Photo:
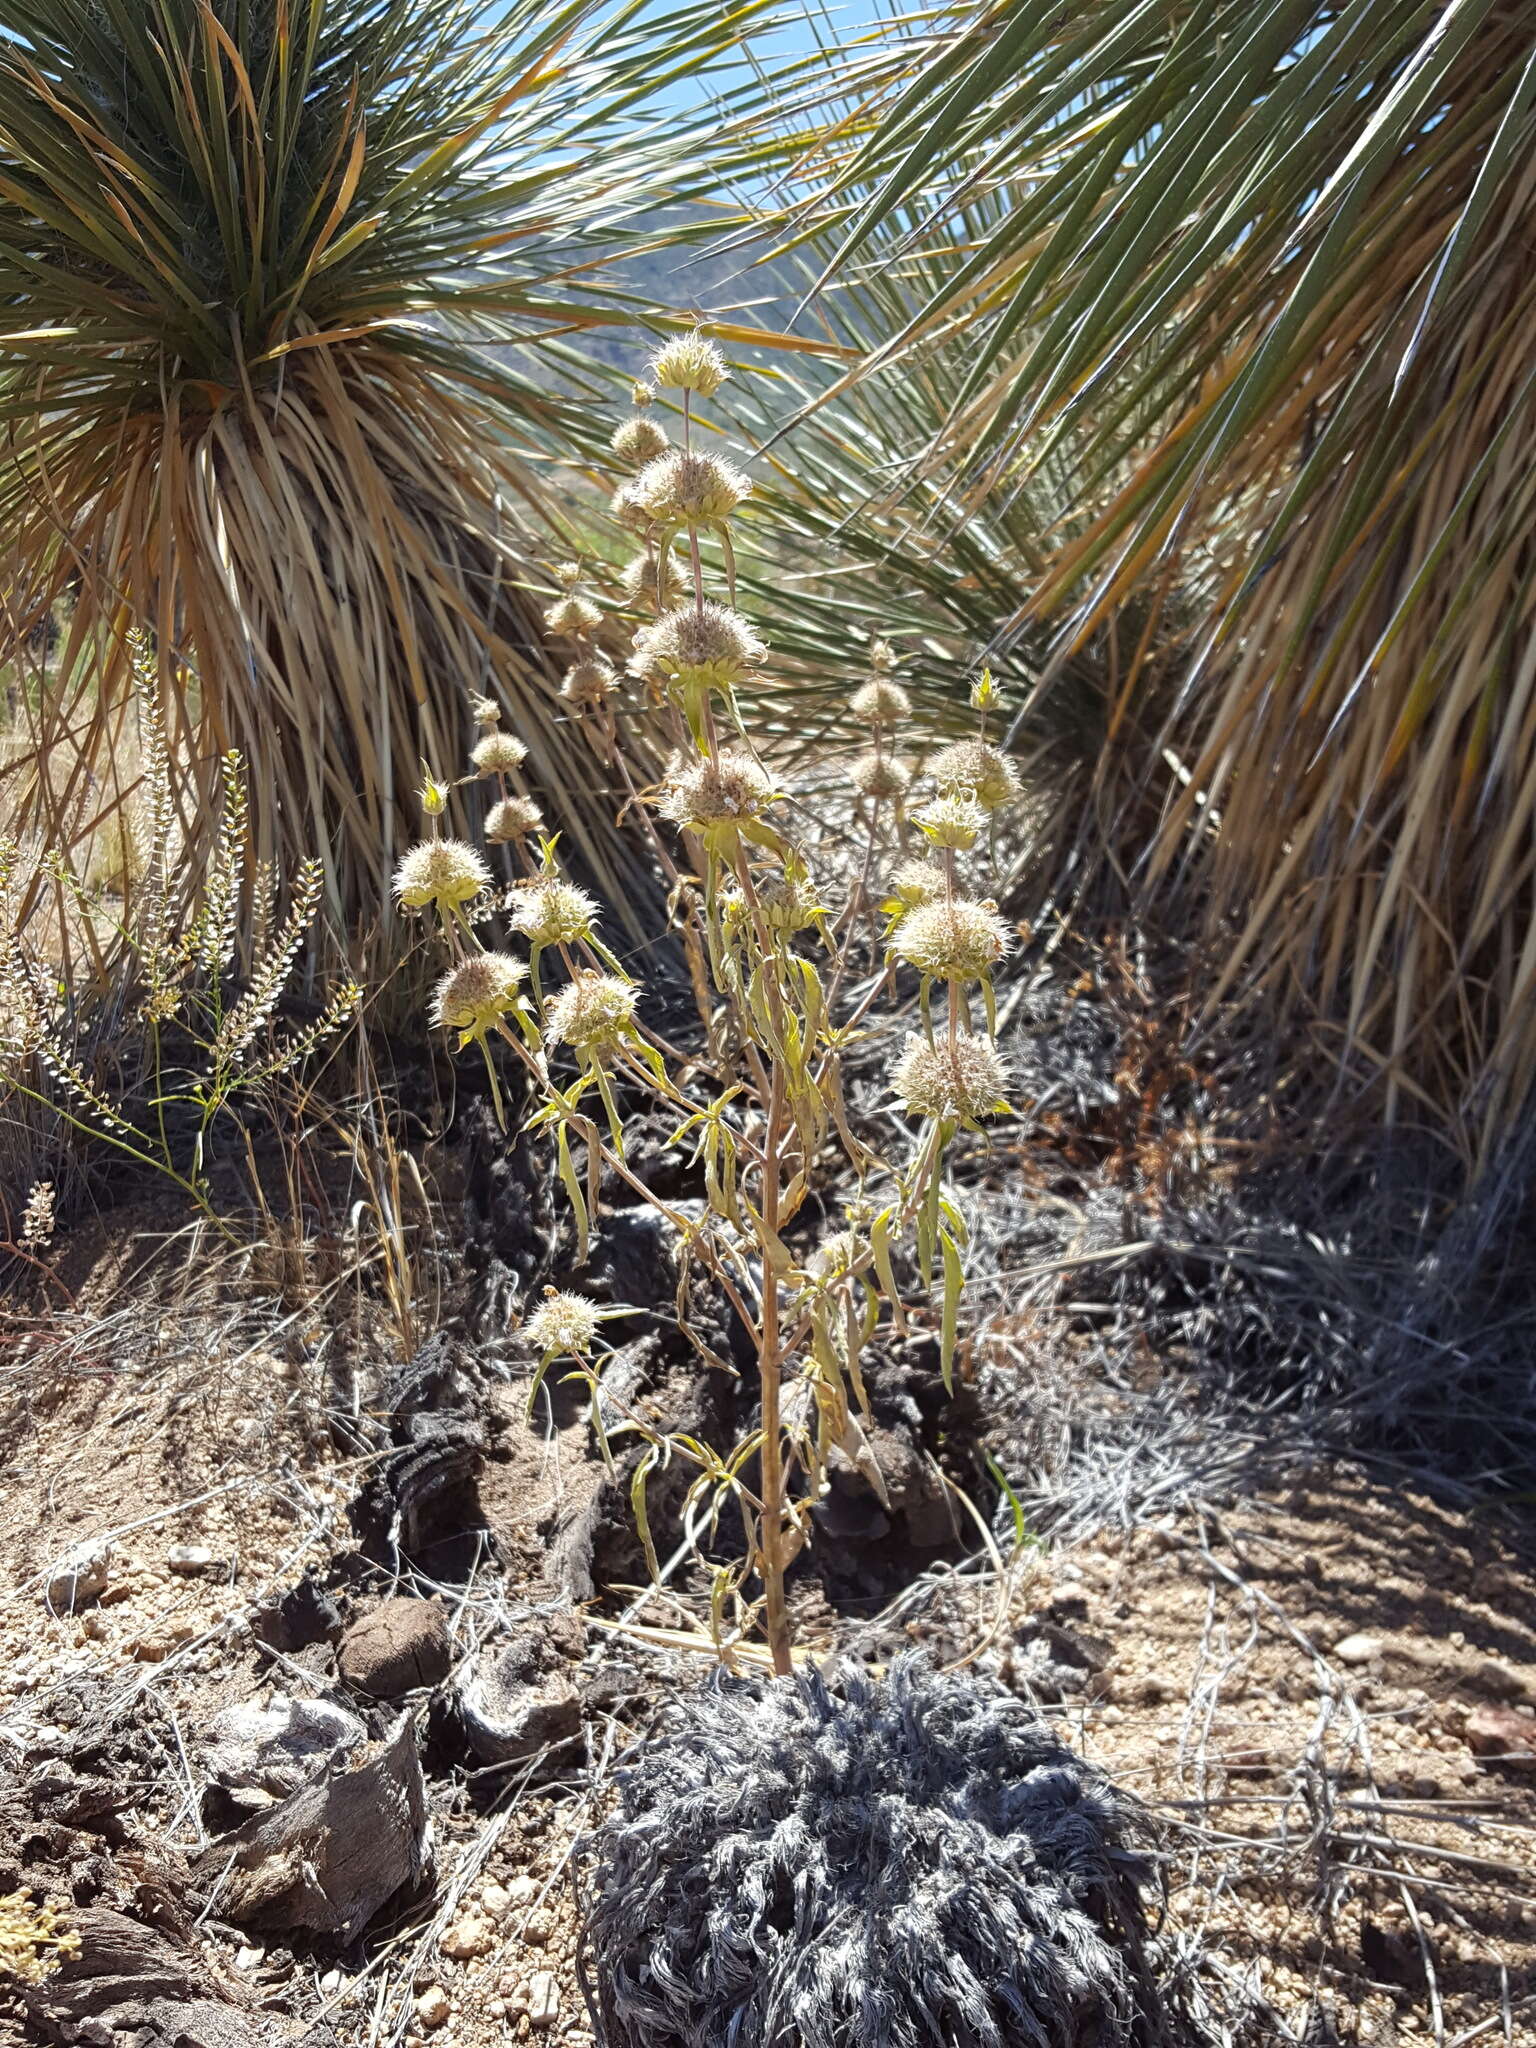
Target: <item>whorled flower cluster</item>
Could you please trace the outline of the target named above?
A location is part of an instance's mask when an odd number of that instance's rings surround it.
[[[632,674],[686,688],[731,689],[751,675],[767,650],[752,628],[736,611],[710,601],[700,609],[682,605],[637,633],[629,664]]]
[[[471,762],[481,776],[510,774],[521,768],[527,758],[528,749],[525,743],[511,734],[493,730],[478,741],[471,751]]]
[[[914,814],[914,821],[932,845],[943,850],[964,851],[971,849],[987,827],[987,813],[968,791],[950,791],[934,797]]]
[[[1008,1078],[1006,1063],[992,1039],[961,1031],[952,1043],[940,1033],[932,1043],[920,1034],[909,1037],[892,1076],[893,1089],[908,1114],[942,1121],[970,1124],[1008,1109],[1005,1092]]]
[[[531,799],[516,795],[505,798],[493,805],[486,817],[484,833],[488,842],[494,844],[514,843],[539,834],[545,827],[544,815],[538,804]]]
[[[567,702],[578,708],[597,708],[606,702],[618,685],[617,673],[609,662],[601,656],[593,656],[576,663],[567,671],[560,685],[560,695]]]
[[[442,1028],[452,1029],[480,1037],[518,1006],[519,991],[528,974],[523,962],[509,955],[483,950],[460,962],[436,985],[431,1007],[431,1022]]]
[[[868,724],[884,724],[902,721],[910,717],[912,708],[909,694],[904,687],[882,676],[865,683],[855,692],[849,701],[851,711],[856,718]]]
[[[545,626],[551,634],[563,637],[581,637],[594,631],[602,622],[602,610],[589,599],[576,593],[568,593],[554,602],[544,613]]]
[[[1013,761],[1002,751],[981,740],[966,740],[947,747],[927,765],[941,792],[968,792],[985,811],[994,811],[1014,801],[1020,793],[1020,779]]]
[[[666,429],[646,414],[640,414],[625,421],[616,429],[610,444],[615,455],[629,466],[638,468],[658,458],[667,451],[669,444]]]
[[[773,779],[752,756],[738,749],[726,749],[715,758],[701,757],[680,769],[663,788],[659,808],[664,816],[683,829],[702,831],[756,817],[774,797]]]
[[[542,1354],[567,1354],[582,1358],[588,1357],[595,1343],[601,1322],[601,1311],[596,1303],[575,1293],[550,1291],[522,1323],[521,1334],[530,1346]]]
[[[1005,954],[1009,940],[1008,927],[990,902],[958,897],[951,901],[942,898],[914,907],[899,921],[888,943],[897,957],[925,976],[964,984],[985,977]]]
[[[682,598],[684,587],[675,556],[671,551],[639,554],[625,565],[620,577],[621,587],[632,608],[642,608],[653,617],[676,606]]]
[[[751,493],[751,483],[738,469],[721,458],[701,453],[672,452],[657,459],[640,472],[631,489],[634,501],[652,521],[664,525],[716,526],[724,522]]]
[[[613,1047],[634,1036],[639,986],[615,975],[583,971],[566,984],[551,998],[546,1010],[546,1037],[551,1044],[567,1044],[579,1051],[597,1051]]]
[[[652,359],[651,368],[656,384],[662,388],[690,392],[706,398],[714,395],[729,376],[728,366],[720,350],[699,328],[664,345]]]
[[[473,848],[455,839],[434,839],[419,843],[405,854],[397,865],[393,884],[395,896],[404,909],[423,909],[432,905],[444,914],[474,901],[489,884],[492,878],[487,864]]]
[[[561,878],[551,875],[515,892],[508,906],[509,922],[535,946],[542,947],[576,943],[590,936],[599,908],[591,895]]]
[[[850,779],[859,794],[875,802],[896,800],[904,796],[912,780],[911,770],[903,762],[888,756],[872,752],[857,757],[850,768]]]

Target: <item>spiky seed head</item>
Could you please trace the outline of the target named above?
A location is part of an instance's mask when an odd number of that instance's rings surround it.
[[[636,379],[632,385],[631,398],[632,404],[638,409],[649,407],[654,401],[655,394],[654,387],[648,382]]]
[[[472,749],[470,758],[477,772],[482,776],[511,774],[520,768],[526,760],[528,751],[526,745],[512,734],[493,731],[481,739]]]
[[[580,1051],[596,1051],[609,1048],[633,1036],[639,986],[611,974],[583,972],[561,988],[550,1001],[546,1015],[546,1036],[551,1043],[565,1043]]]
[[[624,483],[614,493],[610,502],[610,513],[618,524],[633,533],[646,534],[651,524],[649,516],[637,498],[633,483]]]
[[[494,700],[486,696],[472,695],[470,699],[471,715],[476,725],[483,728],[493,727],[499,724],[502,716],[501,708]]]
[[[1006,1063],[992,1039],[960,1032],[952,1045],[942,1035],[932,1043],[920,1035],[910,1036],[892,1077],[895,1092],[908,1114],[947,1121],[973,1122],[985,1116],[1006,1112],[1008,1106],[1004,1094],[1008,1079]]]
[[[752,673],[767,651],[746,620],[732,609],[707,601],[701,611],[689,606],[677,607],[637,633],[629,665],[632,673],[644,678],[689,687],[729,690]]]
[[[653,616],[676,606],[683,595],[683,582],[674,556],[647,553],[634,557],[621,573],[621,585],[633,608],[642,607]]]
[[[943,750],[928,766],[942,792],[968,791],[986,811],[993,811],[1015,800],[1020,793],[1020,779],[1013,761],[998,749],[980,740],[970,740],[957,743]]]
[[[970,850],[986,827],[986,813],[969,791],[952,791],[939,794],[914,814],[914,820],[931,843],[938,848],[959,851]]]
[[[926,861],[913,859],[900,864],[890,878],[889,887],[895,901],[909,908],[934,902],[943,896],[945,888],[944,874],[941,869]]]
[[[715,394],[729,375],[727,363],[719,350],[698,328],[669,342],[652,358],[651,369],[656,383],[663,388],[692,391],[706,398]]]
[[[596,1303],[573,1293],[551,1291],[523,1322],[522,1334],[530,1345],[542,1354],[567,1353],[583,1358],[589,1355],[596,1340],[602,1314]]]
[[[1008,946],[1008,929],[991,902],[957,897],[953,903],[939,900],[912,908],[898,923],[889,943],[896,956],[926,976],[963,983],[980,979],[1002,958]]]
[[[605,702],[618,685],[618,676],[611,664],[599,655],[573,665],[566,673],[560,686],[562,699],[578,707],[595,707]]]
[[[442,913],[472,902],[489,884],[492,876],[485,862],[473,848],[454,839],[436,839],[423,842],[409,850],[397,865],[393,889],[402,908],[421,909],[434,904]]]
[[[772,779],[755,759],[738,749],[722,751],[714,761],[702,757],[682,770],[664,786],[660,805],[663,815],[682,828],[702,832],[755,817],[775,796]]]
[[[861,686],[848,702],[855,717],[866,723],[894,723],[907,719],[911,714],[911,699],[905,688],[882,677],[878,677]]]
[[[553,571],[554,579],[565,590],[573,589],[581,582],[582,572],[579,564],[573,561],[566,561],[556,565]]]
[[[856,758],[850,772],[855,789],[862,795],[874,801],[893,800],[903,796],[911,783],[911,770],[901,761],[872,752]]]
[[[544,815],[537,803],[523,796],[513,795],[493,805],[485,821],[485,837],[489,843],[503,844],[522,840],[538,834],[545,825]]]
[[[531,943],[540,947],[573,943],[589,936],[599,908],[591,895],[558,877],[549,877],[515,893],[507,910],[513,927],[523,933]]]
[[[631,467],[638,468],[655,460],[664,454],[669,446],[668,434],[660,423],[644,413],[620,423],[611,440],[611,447],[615,455]]]
[[[431,1020],[437,1026],[479,1037],[494,1027],[498,1020],[517,1005],[519,989],[527,974],[522,962],[507,954],[482,951],[459,963],[436,985],[431,1008]]]
[[[810,876],[800,869],[760,875],[753,879],[758,914],[770,930],[787,934],[810,928],[828,909]],[[720,898],[721,915],[727,928],[734,933],[751,932],[753,921],[752,907],[738,887],[723,891]]]
[[[577,637],[592,632],[602,623],[602,613],[599,607],[586,597],[569,593],[558,600],[545,611],[544,620],[547,629],[554,635]]]
[[[634,498],[653,522],[671,525],[718,525],[726,521],[751,491],[750,481],[730,463],[709,454],[673,452],[659,457],[640,472],[633,487]]]

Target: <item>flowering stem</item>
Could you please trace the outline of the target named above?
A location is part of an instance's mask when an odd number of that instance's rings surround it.
[[[778,1248],[780,1187],[779,1162],[783,1116],[783,1077],[776,1063],[773,1069],[763,1167],[762,1213],[763,1217],[761,1334],[759,1350],[762,1425],[761,1486],[763,1505],[760,1542],[760,1567],[765,1593],[768,1644],[777,1677],[792,1674],[791,1636],[785,1601],[782,1550],[785,1481],[780,1413],[780,1356]]]

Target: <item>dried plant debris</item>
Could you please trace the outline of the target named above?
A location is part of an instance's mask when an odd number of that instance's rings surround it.
[[[685,1695],[665,1736],[650,1743],[619,1778],[619,1807],[585,1845],[586,1963],[593,2012],[606,2048],[771,2048],[791,2040],[810,2048],[917,2048],[938,2039],[1002,2048],[1116,2038],[1148,2044],[1173,2038],[1147,1959],[1141,1891],[1149,1869],[1134,1847],[1143,1834],[1136,1805],[1066,1747],[1032,1709],[991,1681],[935,1674],[906,1659],[881,1681],[849,1673],[831,1685],[816,1673],[770,1684],[724,1680]]]

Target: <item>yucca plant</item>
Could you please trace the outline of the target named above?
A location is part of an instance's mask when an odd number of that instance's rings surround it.
[[[554,666],[540,648],[521,513],[537,506],[550,426],[567,446],[579,421],[579,368],[555,338],[627,314],[599,285],[602,260],[642,231],[644,209],[694,188],[705,116],[645,119],[649,95],[733,48],[758,5],[601,9],[581,0],[5,0],[0,9],[0,510],[12,631],[21,633],[67,589],[76,598],[55,686],[38,705],[33,748],[9,771],[11,820],[36,819],[54,842],[83,833],[123,715],[131,624],[154,634],[177,755],[194,763],[189,815],[206,808],[221,752],[235,746],[248,761],[255,854],[287,871],[318,848],[334,910],[372,901],[420,762],[459,752],[466,683],[509,702],[570,845],[617,891],[617,838],[590,791],[589,755],[554,713]],[[544,364],[505,346],[543,342]]]
[[[1062,10],[989,1],[847,54],[844,105],[806,164],[819,184],[814,216],[835,238],[828,274],[858,276],[886,223],[914,250],[981,194],[1005,199],[880,352],[895,362],[947,335],[963,337],[969,371],[926,455],[951,481],[956,517],[1023,484],[1067,441],[1080,452],[1079,482],[1032,608],[1056,624],[1064,657],[1133,593],[1188,602],[1201,622],[1181,690],[1148,702],[1150,637],[1122,666],[1109,729],[1137,734],[1138,760],[1105,761],[1150,783],[1162,811],[1154,834],[1129,845],[1153,884],[1195,867],[1214,914],[1232,930],[1223,985],[1320,1018],[1340,1055],[1382,1085],[1389,1111],[1431,1115],[1486,1152],[1536,1079],[1536,853],[1530,699],[1536,362],[1527,243],[1536,209],[1536,21],[1485,0],[1393,0],[1337,6],[1304,0],[1151,9],[1113,0]]]

